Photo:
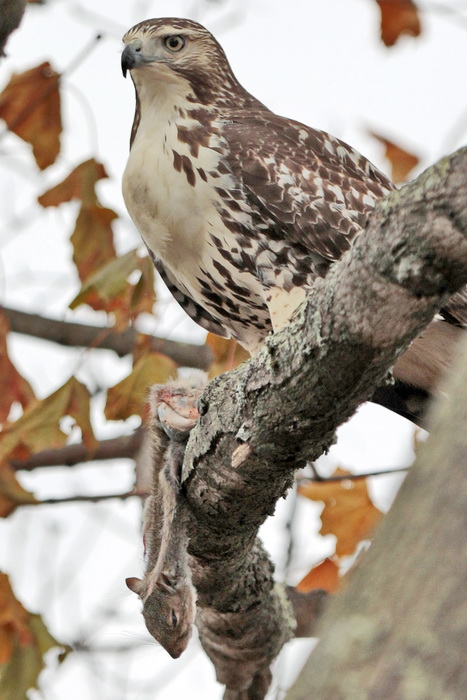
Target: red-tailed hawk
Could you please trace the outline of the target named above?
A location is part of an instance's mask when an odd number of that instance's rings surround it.
[[[186,19],[164,18],[142,22],[125,33],[122,66],[124,76],[129,70],[136,89],[136,110],[131,136],[131,151],[122,183],[125,203],[166,285],[186,312],[205,329],[236,340],[253,353],[271,330],[285,323],[311,286],[349,246],[353,237],[363,228],[376,200],[387,194],[393,186],[386,176],[349,145],[328,134],[275,114],[246,91],[237,80],[220,45],[204,27]],[[452,338],[459,330],[443,320],[435,322],[396,364],[395,376],[427,389],[448,357]],[[461,326],[467,319],[465,299],[458,295],[444,313]]]

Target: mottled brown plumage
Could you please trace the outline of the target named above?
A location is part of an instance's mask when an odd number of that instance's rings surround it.
[[[250,351],[256,351],[268,332],[286,322],[317,276],[324,276],[329,267],[349,246],[353,238],[363,227],[376,202],[393,188],[387,177],[350,146],[328,134],[272,113],[238,83],[220,45],[204,27],[190,20],[167,18],[144,21],[127,32],[122,60],[123,73],[130,69],[136,92],[136,111],[132,131],[130,156],[124,177],[123,191],[127,207],[171,293],[191,317],[201,325],[217,334],[235,338]],[[465,319],[465,310],[459,313],[459,299],[450,311],[451,320]]]

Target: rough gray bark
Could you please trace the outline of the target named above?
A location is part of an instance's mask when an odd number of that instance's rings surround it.
[[[378,205],[366,231],[300,307],[291,325],[267,339],[263,350],[247,364],[211,382],[200,403],[201,418],[190,439],[185,459],[184,478],[191,513],[190,548],[194,584],[198,591],[198,625],[203,646],[214,663],[219,681],[227,685],[226,699],[261,700],[267,690],[270,663],[293,632],[295,621],[286,595],[274,583],[270,561],[255,538],[258,528],[293,481],[294,471],[306,461],[318,458],[333,442],[336,428],[383,382],[396,358],[430,321],[449,296],[467,282],[467,190],[465,184],[467,148],[439,162],[401,191],[396,191]]]
[[[390,511],[378,531],[371,548],[352,577],[346,590],[332,601],[320,624],[322,636],[298,680],[287,696],[287,700],[353,700],[390,698],[394,700],[458,700],[466,695],[467,683],[465,623],[467,615],[466,593],[467,583],[465,563],[467,559],[466,529],[467,493],[465,486],[465,469],[467,462],[467,343],[450,378],[447,392],[449,397],[436,406],[429,440],[422,448]]]

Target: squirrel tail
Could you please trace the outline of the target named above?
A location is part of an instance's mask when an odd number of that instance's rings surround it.
[[[159,550],[156,563],[148,577],[148,584],[145,599],[150,596],[157,584],[165,588],[170,587],[175,587],[176,583],[174,579],[176,572],[171,570],[170,566],[166,569],[167,564],[173,562],[167,562],[167,557],[173,536],[174,522],[180,497],[180,479],[185,446],[178,443],[171,442],[166,454],[165,463],[159,474],[159,488],[162,496],[163,510],[163,515]]]

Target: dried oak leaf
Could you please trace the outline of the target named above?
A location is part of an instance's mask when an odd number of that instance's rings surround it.
[[[339,567],[332,559],[328,558],[318,565],[311,569],[295,588],[303,593],[316,589],[322,589],[332,593],[336,592],[340,586]]]
[[[43,207],[56,206],[74,199],[81,200],[81,206],[71,238],[71,242],[73,246],[73,259],[82,282],[88,279],[92,273],[116,257],[113,235],[112,223],[118,216],[114,211],[100,205],[95,189],[97,181],[108,177],[103,165],[94,159],[89,159],[79,165],[61,182],[38,197],[38,201]]]
[[[9,324],[5,315],[0,312],[0,424],[4,423],[7,419],[10,412],[11,406],[14,402],[19,402],[23,408],[27,407],[35,398],[34,393],[28,381],[20,374],[11,361],[8,355],[7,342],[7,335],[9,331]]]
[[[376,0],[381,12],[381,38],[383,42],[387,47],[391,47],[396,43],[400,36],[406,34],[417,38],[421,33],[421,24],[418,10],[415,4],[412,0]]]
[[[209,369],[209,378],[212,379],[217,376],[238,366],[243,362],[250,358],[250,354],[240,345],[234,339],[227,339],[208,332],[205,344],[212,350],[214,359]]]
[[[177,366],[175,362],[166,356],[155,352],[149,352],[138,359],[133,368],[132,372],[123,380],[108,390],[105,415],[108,420],[124,420],[132,415],[144,416],[149,388],[154,384],[162,384],[176,377],[177,371]]]
[[[38,167],[42,170],[54,163],[60,151],[60,136],[62,129],[59,84],[60,75],[56,73],[47,61],[38,66],[20,74],[14,74],[0,95],[0,118],[4,119],[9,129],[31,145]]]
[[[353,481],[349,480],[319,483],[315,482],[300,486],[298,490],[300,494],[312,500],[323,501],[325,505],[321,515],[322,526],[319,532],[323,535],[332,534],[336,536],[336,553],[339,557],[353,554],[359,542],[370,537],[374,528],[383,515],[374,505],[370,499],[365,479],[361,479]],[[333,476],[352,475],[348,471],[337,469]]]
[[[413,154],[409,152],[382,136],[370,130],[369,134],[382,143],[385,147],[385,152],[384,156],[388,159],[391,165],[391,179],[396,184],[402,183],[407,181],[411,172],[419,163],[419,158]]]
[[[112,221],[118,217],[115,211],[96,204],[91,206],[82,206],[76,221],[75,228],[70,240],[73,247],[73,261],[77,269],[81,281],[84,282],[97,270],[114,259],[116,255],[113,239]]]
[[[39,502],[32,493],[24,489],[17,480],[15,473],[6,462],[0,462],[0,518],[8,517],[18,506],[26,504],[32,505]]]
[[[46,652],[53,648],[61,648],[62,650],[58,657],[59,662],[63,661],[70,649],[64,645],[60,644],[48,631],[39,615],[35,615],[26,610],[15,597],[6,574],[0,573],[0,697],[4,700],[17,700],[25,697],[29,688],[37,688],[39,674],[45,666],[44,659]]]
[[[0,434],[0,460],[9,457],[24,459],[30,455],[45,449],[62,447],[67,442],[67,436],[61,428],[60,424],[64,416],[70,416],[81,429],[83,441],[90,450],[94,449],[97,444],[93,432],[90,420],[90,402],[88,389],[73,376],[59,389],[43,400],[33,402],[19,419],[5,428]]]

